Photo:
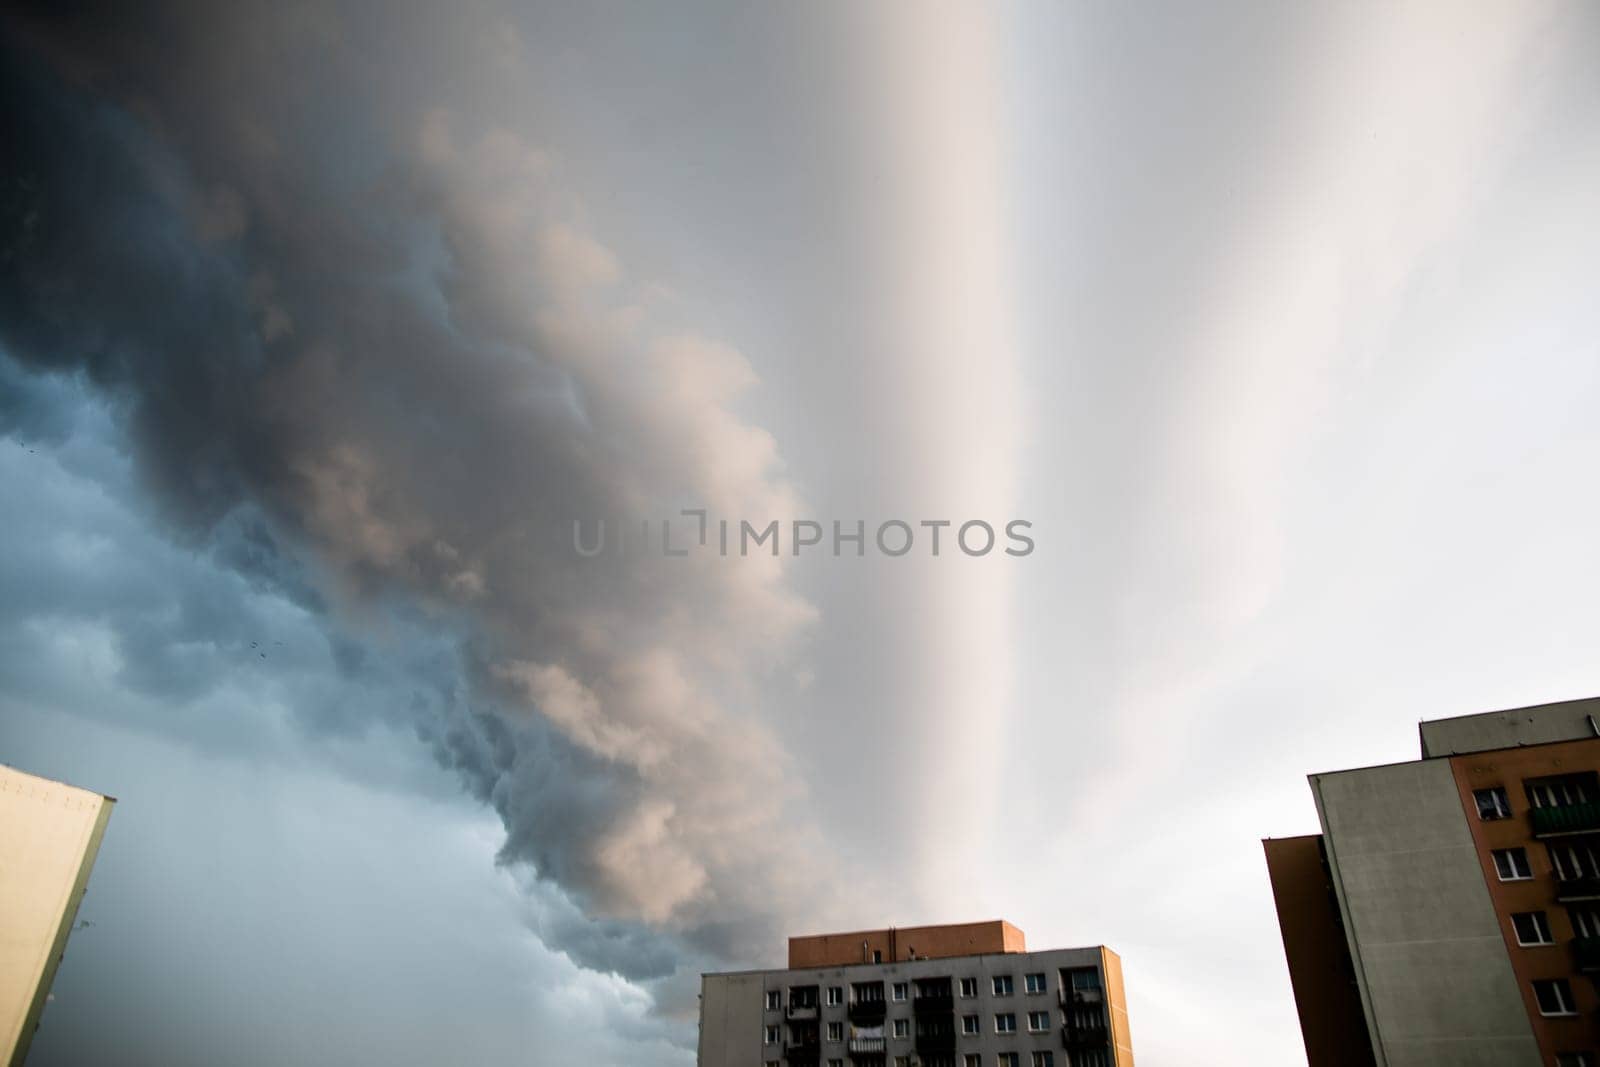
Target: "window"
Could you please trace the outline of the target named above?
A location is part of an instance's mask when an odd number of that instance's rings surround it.
[[[1559,1053],[1556,1059],[1557,1067],[1595,1067],[1595,1058],[1589,1053],[1585,1052]]]
[[[995,1015],[995,1032],[1004,1034],[1015,1033],[1016,1029],[1016,1018],[1014,1013],[1000,1013]]]
[[[1569,982],[1565,978],[1534,980],[1532,985],[1541,1015],[1548,1016],[1564,1016],[1576,1014],[1576,1007]]]
[[[838,1042],[844,1040],[843,1023],[838,1021],[831,1021],[827,1023],[827,1040],[831,1042]]]
[[[894,1063],[895,1067],[910,1067],[911,1061],[909,1056],[900,1055],[894,1057]]]
[[[893,1020],[893,1036],[896,1038],[904,1038],[909,1037],[909,1020],[901,1018]]]
[[[776,1011],[781,1009],[781,992],[774,990],[770,990],[766,992],[766,1009],[769,1011]]]
[[[1579,879],[1600,877],[1600,856],[1590,844],[1550,844],[1547,848],[1552,865],[1559,879],[1566,881]]]
[[[1480,819],[1486,821],[1505,819],[1511,816],[1508,798],[1504,787],[1497,786],[1474,791],[1474,797]]]
[[[1044,973],[1025,974],[1025,992],[1029,994],[1043,994],[1046,990],[1046,977]]]
[[[832,1006],[842,1005],[844,1001],[844,995],[843,987],[839,986],[831,986],[827,988],[826,1001],[827,1005]]]
[[[781,1067],[780,1061],[776,1060],[766,1060],[765,1063],[765,1067]]]
[[[976,978],[970,977],[964,977],[959,980],[959,995],[964,998],[971,998],[977,996],[977,982]]]
[[[881,950],[873,950],[872,955],[872,962],[879,965],[882,961],[882,954]]]
[[[852,990],[854,1001],[859,1004],[874,1003],[881,1004],[884,1000],[884,987],[882,982],[855,983]]]
[[[904,982],[895,982],[892,987],[892,999],[896,1001],[904,1001],[907,999],[908,983]]]
[[[998,1067],[1019,1067],[1019,1054],[1015,1052],[1003,1052],[998,1055],[996,1062]]]
[[[964,1057],[964,1067],[982,1067],[982,1057],[978,1054],[966,1054]]]
[[[1506,849],[1494,850],[1492,854],[1500,881],[1528,880],[1532,876],[1525,850],[1519,847]]]
[[[1054,1067],[1053,1054],[1051,1051],[1036,1051],[1032,1053],[1032,1067]]]
[[[1529,801],[1535,808],[1564,807],[1582,804],[1587,801],[1589,791],[1583,778],[1578,776],[1563,776],[1527,782],[1525,786]]]
[[[1593,905],[1580,905],[1568,906],[1567,911],[1575,932],[1579,937],[1600,937],[1600,910]]]
[[[764,1043],[770,1045],[777,1044],[780,1040],[780,1027],[777,1025],[766,1025],[765,1030]]]
[[[1033,1011],[1028,1013],[1028,1028],[1030,1032],[1037,1033],[1048,1031],[1050,1027],[1050,1016],[1048,1011]]]
[[[997,975],[992,978],[992,991],[995,996],[1009,996],[1014,992],[1013,977],[1009,975]]]
[[[979,1016],[975,1014],[971,1014],[962,1016],[962,1034],[973,1035],[980,1033]]]
[[[838,1058],[828,1059],[828,1067],[844,1067],[844,1060]]]
[[[1105,1018],[1100,1003],[1076,1003],[1069,1008],[1064,1009],[1062,1013],[1063,1023],[1070,1028],[1081,1030],[1105,1030]]]
[[[1093,1000],[1098,998],[1101,992],[1101,979],[1097,968],[1089,967],[1061,971],[1063,990],[1070,989],[1074,994],[1072,999],[1076,1001]]]
[[[1515,913],[1511,916],[1518,944],[1522,946],[1545,945],[1553,943],[1546,915],[1543,911]]]

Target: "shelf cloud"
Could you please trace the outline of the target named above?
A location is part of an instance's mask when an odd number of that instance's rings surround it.
[[[237,561],[250,580],[272,582],[291,570],[333,643],[381,640],[379,610],[400,607],[454,636],[450,658],[435,665],[438,712],[415,729],[505,823],[504,860],[527,865],[576,901],[587,919],[540,930],[585,964],[650,978],[672,967],[670,953],[605,951],[608,938],[654,936],[724,961],[779,940],[807,883],[828,877],[828,855],[801,824],[778,833],[801,786],[774,735],[741,705],[773,683],[816,614],[771,556],[727,562],[575,557],[568,533],[573,515],[657,513],[692,503],[730,514],[791,515],[800,510],[773,437],[735,407],[757,378],[743,354],[694,328],[589,227],[582,199],[553,155],[528,135],[395,90],[334,14],[273,19],[265,6],[200,15],[175,4],[101,37],[77,19],[18,21],[6,64],[4,122],[10,160],[0,230],[0,346],[34,373],[81,376],[115,407],[137,465],[177,539],[204,546],[241,513],[258,519],[259,551]],[[456,43],[414,17],[393,48],[427,50]],[[307,85],[281,85],[281,58],[305,50]],[[803,876],[779,854],[779,841],[810,850]]]

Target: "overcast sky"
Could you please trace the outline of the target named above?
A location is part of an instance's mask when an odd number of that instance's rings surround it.
[[[1417,720],[1600,693],[1600,419],[1600,15],[1591,4],[1283,5],[521,5],[163,5],[6,19],[0,76],[0,760],[120,798],[31,1063],[59,1065],[692,1063],[699,972],[781,964],[792,932],[1006,917],[1038,948],[1105,943],[1122,953],[1140,1063],[1280,1066],[1304,1059],[1258,839],[1315,830],[1306,773],[1415,757]],[[868,553],[735,557],[577,554],[572,521],[660,519],[687,506],[729,519],[868,523]],[[921,521],[1031,521],[1031,555],[929,553]],[[891,559],[869,543],[888,518],[916,526],[916,549]]]

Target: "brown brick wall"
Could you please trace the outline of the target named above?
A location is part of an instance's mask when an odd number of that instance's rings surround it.
[[[1591,738],[1449,757],[1451,766],[1512,965],[1545,1063],[1554,1064],[1557,1052],[1600,1050],[1600,999],[1590,978],[1577,972],[1569,944],[1574,934],[1565,907],[1555,901],[1556,880],[1544,842],[1533,838],[1529,815],[1530,805],[1522,785],[1525,779],[1600,770],[1600,739]],[[1575,994],[1579,1015],[1568,1018],[1547,1018],[1539,1014],[1531,985],[1533,979],[1567,977]],[[1555,945],[1535,947],[1519,947],[1510,918],[1514,912],[1545,911]],[[1533,880],[1500,882],[1490,853],[1494,850],[1521,846],[1527,851]],[[1479,818],[1473,794],[1475,790],[1502,785],[1511,806],[1510,818],[1486,821]]]
[[[1345,933],[1339,918],[1337,901],[1324,864],[1321,835],[1264,840],[1265,853],[1309,1067],[1373,1067],[1373,1053]]]
[[[913,951],[917,958],[945,958],[981,954],[1026,952],[1025,939],[1022,930],[1002,920],[975,923],[896,928],[791,937],[788,943],[788,967],[792,969],[870,963],[876,950],[885,963],[911,958]]]

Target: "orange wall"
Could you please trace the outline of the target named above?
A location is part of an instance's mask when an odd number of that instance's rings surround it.
[[[788,967],[792,969],[870,963],[873,951],[879,951],[883,962],[907,960],[914,951],[916,958],[945,958],[981,954],[1026,952],[1022,930],[1002,920],[977,923],[898,928],[791,937],[788,944]]]
[[[1528,803],[1522,784],[1525,779],[1600,769],[1600,737],[1450,757],[1450,763],[1511,962],[1545,1063],[1552,1064],[1558,1051],[1593,1049],[1600,1043],[1596,1014],[1600,1001],[1592,983],[1576,972],[1569,944],[1574,932],[1565,908],[1554,900],[1556,881],[1544,844],[1532,838]],[[1568,977],[1580,1012],[1573,1018],[1546,1018],[1539,1014],[1530,983],[1533,979]],[[1511,913],[1545,910],[1555,945],[1526,948],[1518,946],[1510,918]],[[1519,846],[1526,849],[1534,879],[1501,883],[1493,864],[1491,850]],[[1479,819],[1472,791],[1496,785],[1505,787],[1513,816],[1488,822]]]
[[[1101,945],[1101,967],[1106,987],[1106,997],[1115,1067],[1134,1067],[1131,1033],[1128,1016],[1120,955]]]

